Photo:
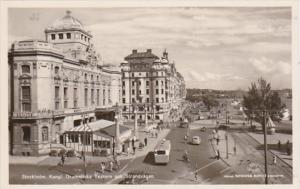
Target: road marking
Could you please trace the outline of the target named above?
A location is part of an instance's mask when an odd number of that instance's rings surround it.
[[[193,173],[198,172],[203,169],[210,166],[211,165],[219,161],[220,160],[216,160],[204,166],[193,172]]]
[[[222,173],[226,171],[232,167],[228,167],[224,169],[219,172],[220,173]]]

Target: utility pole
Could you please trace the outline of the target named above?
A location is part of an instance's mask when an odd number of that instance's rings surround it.
[[[229,158],[228,149],[228,127],[227,127],[225,136],[226,142],[226,158],[228,159]]]
[[[87,168],[86,161],[86,151],[85,146],[87,141],[86,140],[86,123],[87,125],[86,120],[86,116],[84,113],[83,118],[83,122],[82,120],[84,128],[83,143],[83,153],[84,169],[84,181],[86,177],[86,166]]]
[[[264,117],[263,115],[264,119],[264,129],[263,127],[264,131],[264,150],[265,166],[265,184],[268,184],[268,171],[267,156],[267,134],[266,136],[267,130],[267,122],[266,124],[267,116],[267,112],[265,109],[263,112]]]

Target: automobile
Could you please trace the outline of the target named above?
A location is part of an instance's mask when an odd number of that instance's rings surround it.
[[[231,128],[230,127],[229,125],[221,124],[218,128],[218,129],[222,130],[226,130]]]
[[[192,139],[192,144],[194,144],[199,145],[201,142],[201,140],[199,136],[193,136]]]
[[[201,132],[205,132],[206,131],[206,127],[202,127],[200,130]]]

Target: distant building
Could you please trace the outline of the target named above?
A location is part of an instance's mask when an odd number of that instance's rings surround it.
[[[169,62],[168,54],[165,50],[161,59],[157,55],[153,54],[151,49],[149,49],[145,52],[138,52],[137,50],[133,50],[131,54],[125,57],[123,63],[121,63],[122,77],[122,93],[123,115],[124,121],[134,121],[134,113],[136,110],[139,121],[145,121],[145,117],[147,114],[147,119],[157,120],[179,119],[179,115],[176,114],[186,96],[186,92],[184,79],[180,73],[176,71],[175,63]]]
[[[114,110],[113,106],[117,103],[121,103],[121,71],[108,67],[104,67],[100,65],[101,60],[95,50],[92,41],[93,37],[91,33],[85,29],[80,21],[73,17],[67,11],[67,15],[62,18],[57,20],[51,25],[45,29],[46,40],[28,40],[15,42],[9,52],[9,64],[10,104],[9,108],[10,114],[10,143],[13,154],[22,155],[37,155],[49,153],[50,147],[54,144],[66,144],[66,139],[63,133],[81,125],[83,121],[86,122],[93,122],[99,119],[103,119],[114,120]],[[84,121],[82,115],[88,115]]]

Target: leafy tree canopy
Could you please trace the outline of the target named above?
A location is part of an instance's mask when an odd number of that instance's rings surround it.
[[[271,84],[266,81],[265,79],[261,78],[259,78],[255,84],[255,82],[251,83],[251,86],[248,91],[247,95],[244,95],[243,100],[243,104],[245,108],[245,113],[248,117],[252,117],[255,120],[260,123],[264,126],[264,118],[263,111],[266,110],[266,111],[273,121],[274,120],[279,121],[282,116],[282,114],[280,113],[282,109],[285,105],[282,104],[281,99],[278,93],[271,90]]]

